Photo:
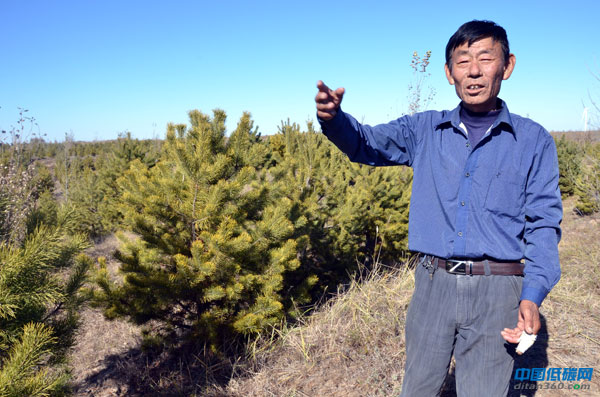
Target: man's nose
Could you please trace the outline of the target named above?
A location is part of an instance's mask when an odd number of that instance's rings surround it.
[[[470,63],[469,68],[469,76],[472,77],[477,77],[481,75],[481,70],[478,62],[476,61],[474,61]]]

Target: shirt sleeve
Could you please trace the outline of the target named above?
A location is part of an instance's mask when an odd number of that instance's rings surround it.
[[[562,205],[561,196],[558,183],[559,179],[557,152],[552,138],[545,130],[535,151],[533,164],[530,170],[526,187],[525,218],[525,229],[524,233],[525,249],[525,274],[521,296],[521,300],[525,299],[533,301],[539,306],[553,287],[559,281],[561,273],[559,260],[558,245],[561,237]]]
[[[343,152],[349,157],[350,161],[376,166],[399,165],[412,165],[418,145],[417,125],[416,116],[404,116],[389,123],[372,126],[361,124],[349,114],[343,112],[340,108],[333,119],[326,121],[319,119],[323,133]]]

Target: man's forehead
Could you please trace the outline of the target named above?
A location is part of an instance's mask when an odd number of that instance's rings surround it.
[[[464,42],[455,48],[453,52],[455,55],[466,54],[472,52],[492,52],[501,51],[501,46],[499,42],[495,40],[491,37],[485,37],[476,40],[469,44],[468,40]]]

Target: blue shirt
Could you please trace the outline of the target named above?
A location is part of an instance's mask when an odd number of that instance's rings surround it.
[[[427,111],[376,126],[362,125],[340,109],[332,120],[320,121],[323,133],[354,162],[376,166],[409,165],[414,171],[409,217],[409,249],[444,258],[462,258],[525,261],[525,267],[521,299],[531,300],[539,306],[560,277],[558,246],[561,234],[562,204],[558,183],[559,179],[557,153],[553,138],[543,127],[529,119],[510,113],[505,103],[501,101],[501,110],[491,127],[474,147],[470,143],[465,129],[460,120],[460,105],[452,111]]]

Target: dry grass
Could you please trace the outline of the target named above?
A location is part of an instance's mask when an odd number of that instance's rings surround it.
[[[404,362],[404,344],[403,331],[405,315],[414,286],[413,268],[402,268],[389,271],[374,271],[365,279],[352,282],[346,291],[337,295],[299,325],[279,331],[270,337],[258,341],[253,347],[255,367],[250,376],[232,380],[228,388],[229,395],[236,396],[389,396],[400,392]]]

